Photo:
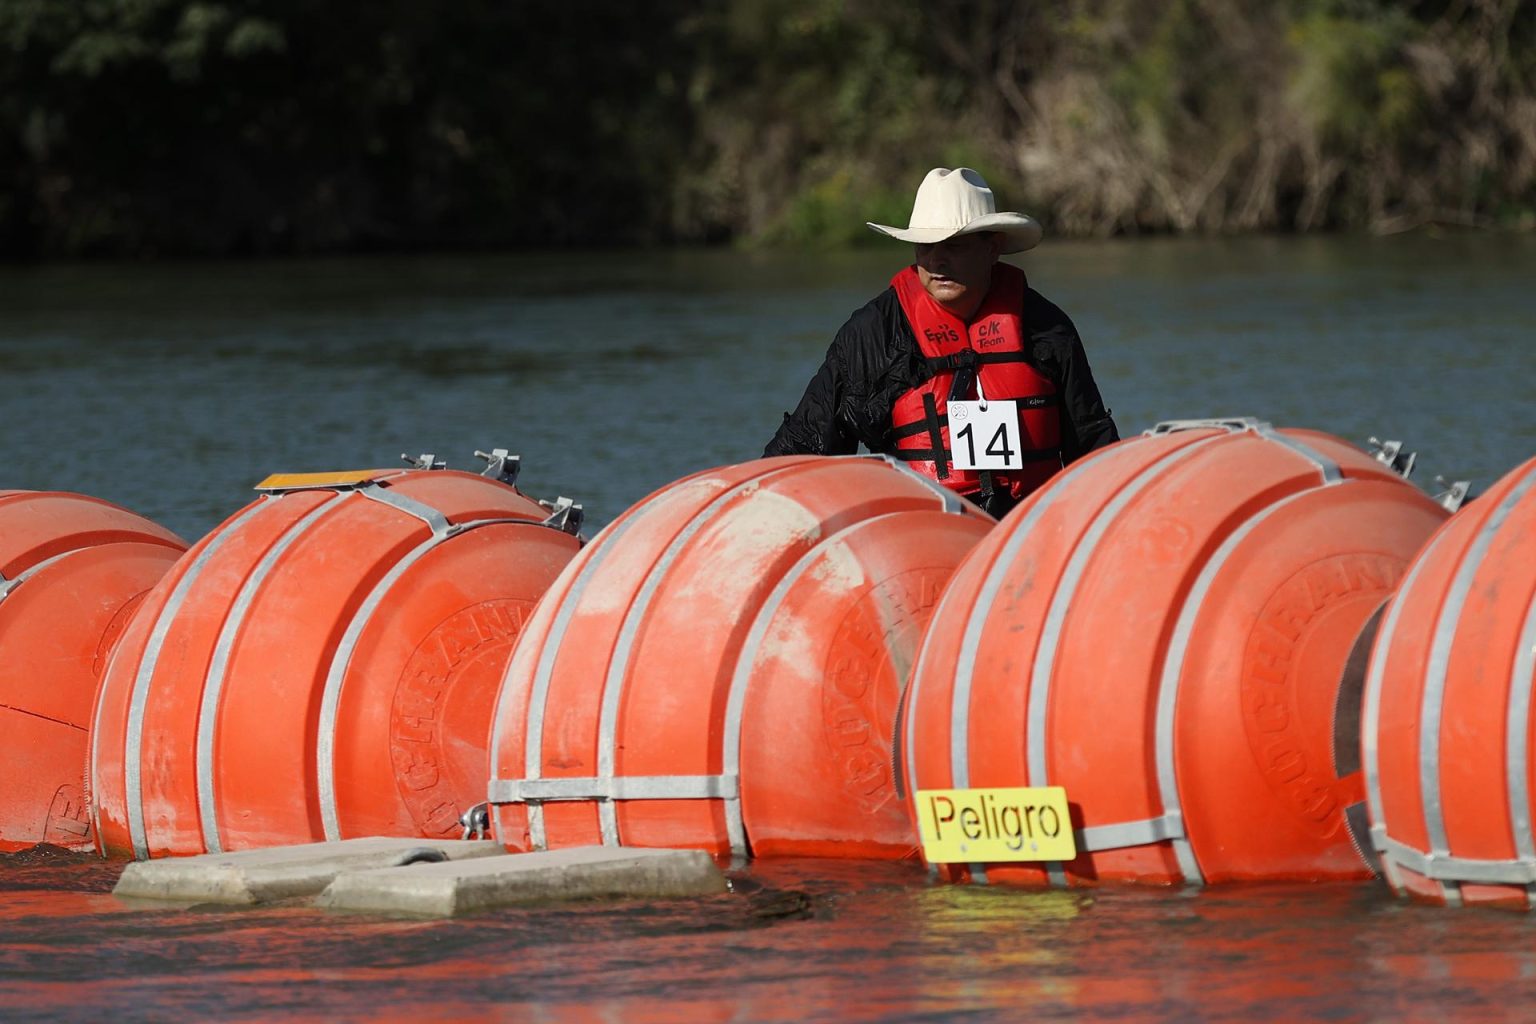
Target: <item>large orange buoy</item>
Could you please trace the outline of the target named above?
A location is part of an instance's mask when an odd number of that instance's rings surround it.
[[[92,497],[58,492],[0,491],[0,851],[13,851],[43,842],[73,848],[90,848],[92,841],[84,780],[91,707],[109,653],[126,620],[148,590],[168,571],[187,546],[180,538],[132,512]]]
[[[1399,893],[1440,903],[1498,903],[1530,908],[1536,888],[1536,831],[1533,827],[1533,679],[1536,675],[1536,462],[1534,458],[1503,478],[1479,498],[1456,513],[1419,555],[1385,614],[1371,652],[1362,734],[1372,833],[1387,879]]]
[[[458,836],[460,814],[484,799],[489,721],[505,659],[527,614],[580,544],[547,509],[498,479],[435,468],[268,478],[260,497],[200,541],[147,599],[126,632],[100,692],[92,753],[94,809],[103,852],[145,858],[374,835]]]
[[[950,866],[951,876],[1032,884],[1088,884],[1107,879],[1168,883],[1255,879],[1319,879],[1369,876],[1353,834],[1365,827],[1356,735],[1361,679],[1345,680],[1355,639],[1446,511],[1376,460],[1327,435],[1236,419],[1165,424],[1076,462],[1010,514],[957,571],[929,625],[899,725],[905,787],[918,790],[1062,785],[1072,812],[1079,856],[1069,863]]]
[[[495,717],[491,790],[496,836],[513,851],[590,844],[695,847],[717,853],[903,857],[916,841],[905,807],[895,796],[889,749],[891,722],[921,627],[953,567],[993,523],[982,512],[888,459],[797,457],[767,459],[695,474],[655,493],[621,515],[570,564],[536,611],[509,662]]]

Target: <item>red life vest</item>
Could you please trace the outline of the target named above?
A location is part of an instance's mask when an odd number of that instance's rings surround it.
[[[891,282],[933,377],[923,384],[901,395],[893,404],[891,437],[895,445],[894,456],[960,494],[1007,490],[1017,501],[1040,486],[1061,468],[1059,398],[1055,385],[1027,361],[1023,309],[1026,281],[1022,270],[1000,262],[993,269],[991,288],[968,325],[933,300],[924,289],[914,266],[897,273]],[[1025,465],[1021,470],[999,471],[960,470],[953,468],[946,406],[950,398],[975,400],[977,374],[987,400],[1012,400],[1018,403],[1019,427]],[[962,394],[951,394],[960,375]]]

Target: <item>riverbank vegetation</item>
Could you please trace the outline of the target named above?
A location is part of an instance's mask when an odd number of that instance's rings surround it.
[[[1344,230],[1400,231],[1427,224],[1536,229],[1536,0],[1061,0],[1057,2],[826,0],[460,0],[439,6],[412,0],[0,0],[0,257],[231,255],[395,249],[722,242],[832,246],[863,240],[868,218],[904,224],[913,187],[928,166],[968,164],[984,170],[1008,205],[1032,211],[1059,235]]]

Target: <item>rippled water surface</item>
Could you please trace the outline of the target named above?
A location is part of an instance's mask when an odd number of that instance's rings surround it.
[[[934,886],[911,865],[760,863],[733,894],[706,901],[540,907],[445,923],[334,916],[297,904],[240,912],[211,908],[130,908],[109,895],[115,867],[47,855],[0,858],[0,1019],[556,1020],[1525,1019],[1536,987],[1536,924],[1526,915],[1401,905],[1377,885],[1035,893]],[[348,260],[285,263],[0,269],[0,390],[5,458],[0,487],[73,490],[116,500],[195,540],[245,503],[266,474],[394,464],[401,452],[432,452],[465,469],[475,448],[506,447],[524,456],[523,487],[538,497],[574,496],[600,526],[646,493],[696,469],[753,457],[799,394],[836,327],[901,265],[897,249],[831,257],[695,253]],[[1037,287],[1073,314],[1123,434],[1172,418],[1247,415],[1363,439],[1401,437],[1420,452],[1420,482],[1438,473],[1483,487],[1536,452],[1530,384],[1536,367],[1536,238],[1420,237],[1047,245],[1023,261]]]
[[[1397,903],[1375,886],[1241,886],[1199,891],[1118,889],[1042,893],[931,885],[909,865],[796,861],[759,864],[728,896],[674,903],[619,902],[521,908],[448,922],[332,914],[296,904],[244,910],[126,904],[107,894],[117,869],[97,863],[26,864],[0,859],[0,1007],[4,1020],[487,1020],[603,1022],[1106,1020],[1526,1020],[1536,974],[1535,932],[1525,916],[1495,911],[1448,911]]]
[[[459,469],[478,465],[471,452],[500,445],[524,455],[524,488],[540,496],[572,495],[600,526],[649,491],[700,468],[754,457],[799,395],[839,323],[880,288],[905,257],[902,247],[827,258],[707,252],[356,260],[253,264],[56,267],[0,271],[0,397],[4,401],[5,486],[78,490],[120,502],[194,539],[246,502],[250,486],[269,473],[395,464],[401,452],[434,452]],[[1125,434],[1165,419],[1241,415],[1334,432],[1359,443],[1372,434],[1401,438],[1420,451],[1426,487],[1436,473],[1486,484],[1536,452],[1536,421],[1528,394],[1536,359],[1536,237],[1395,238],[1048,244],[1022,260],[1034,283],[1077,320],[1103,391]]]

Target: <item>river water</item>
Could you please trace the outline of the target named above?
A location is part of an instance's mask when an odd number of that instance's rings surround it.
[[[1491,910],[1441,910],[1398,903],[1379,885],[1030,893],[934,886],[908,865],[757,864],[735,895],[691,903],[540,908],[445,924],[329,916],[299,905],[236,913],[206,908],[128,909],[108,895],[115,870],[98,862],[0,857],[0,1019],[357,1018],[560,1020],[1382,1019],[1521,1018],[1536,986],[1536,920]],[[397,464],[400,453],[432,452],[456,468],[474,468],[473,450],[504,446],[523,456],[522,488],[538,497],[573,496],[599,527],[651,490],[698,469],[754,457],[803,388],[837,326],[899,267],[903,252],[885,249],[829,256],[688,252],[0,269],[0,396],[5,446],[0,488],[76,490],[125,504],[194,540],[244,504],[265,474]],[[1535,453],[1536,237],[1413,235],[1399,238],[1051,243],[1021,260],[1035,285],[1074,316],[1123,434],[1166,419],[1247,415],[1363,441],[1371,435],[1401,439],[1420,453],[1418,480],[1471,479],[1478,490]]]
[[[573,496],[599,526],[651,490],[698,469],[755,457],[800,393],[841,321],[879,289],[905,256],[903,248],[819,257],[703,252],[351,260],[258,264],[51,267],[0,271],[0,396],[4,410],[4,487],[77,490],[121,503],[194,540],[247,501],[250,486],[269,473],[396,465],[401,453],[433,452],[457,469],[479,465],[472,452],[501,446],[523,455],[523,488],[540,497]],[[1536,363],[1536,237],[1470,235],[1445,237],[1046,244],[1022,260],[1036,287],[1073,315],[1123,435],[1167,419],[1241,415],[1329,431],[1362,444],[1369,436],[1400,438],[1418,451],[1425,487],[1436,474],[1485,485],[1536,452],[1529,386]]]

